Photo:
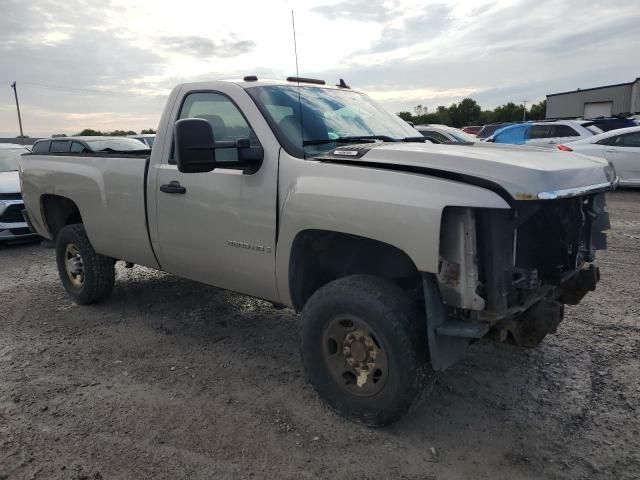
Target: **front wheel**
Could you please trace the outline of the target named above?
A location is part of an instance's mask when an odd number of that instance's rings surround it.
[[[79,304],[89,304],[97,302],[109,296],[114,285],[115,277],[115,263],[113,259],[96,253],[89,240],[82,224],[65,225],[60,231],[56,241],[56,258],[59,275],[66,292]]]
[[[418,309],[407,294],[398,287],[382,279],[366,275],[355,275],[331,282],[315,292],[306,304],[302,313],[302,337],[301,356],[309,381],[333,410],[351,420],[371,426],[383,426],[396,421],[411,408],[421,392],[425,377],[427,339],[423,321]]]

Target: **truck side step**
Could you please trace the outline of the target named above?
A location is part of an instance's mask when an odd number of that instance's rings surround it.
[[[477,338],[481,338],[489,331],[489,327],[485,324],[477,322],[467,322],[451,320],[448,320],[436,328],[436,333],[440,335],[452,337]]]

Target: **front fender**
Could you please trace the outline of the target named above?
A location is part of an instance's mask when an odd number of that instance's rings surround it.
[[[298,177],[290,186],[284,197],[280,218],[280,227],[276,259],[276,271],[279,290],[283,303],[291,304],[289,281],[289,257],[294,240],[299,233],[310,229],[340,232],[380,241],[400,249],[410,257],[419,271],[436,273],[438,268],[440,227],[443,208],[450,206],[462,206],[482,208],[511,208],[497,193],[476,186],[420,174],[327,163],[319,165],[310,166],[311,174]]]

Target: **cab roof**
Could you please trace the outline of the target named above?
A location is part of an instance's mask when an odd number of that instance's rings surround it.
[[[249,88],[257,86],[297,86],[298,84],[297,77],[287,77],[289,78],[284,80],[272,79],[260,79],[255,76],[246,76],[241,79],[230,79],[206,81],[185,83],[185,85],[200,85],[210,83],[222,82],[235,84],[243,88]],[[323,80],[304,78],[300,77],[299,85],[302,87],[315,87],[336,90],[350,90],[348,86],[333,85]],[[251,78],[256,78],[256,80],[250,79]]]

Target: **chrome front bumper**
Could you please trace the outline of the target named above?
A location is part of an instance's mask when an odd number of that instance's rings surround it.
[[[22,211],[24,208],[24,204],[22,200],[0,200],[0,242],[1,242],[34,238],[38,236],[30,227],[24,218],[22,221],[13,221],[14,219],[10,221],[2,221],[3,215],[8,208],[17,205]]]

